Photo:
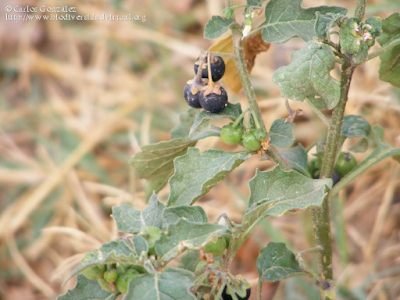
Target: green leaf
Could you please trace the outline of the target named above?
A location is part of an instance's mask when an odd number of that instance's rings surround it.
[[[179,222],[169,225],[167,233],[161,233],[160,239],[156,241],[155,246],[156,252],[163,262],[167,262],[178,256],[186,249],[198,249],[199,247],[204,245],[216,236],[220,236],[226,231],[225,227],[216,224],[202,223],[192,223],[180,218]]]
[[[332,179],[312,179],[293,170],[289,171],[284,171],[277,165],[273,170],[265,172],[261,172],[257,169],[256,174],[249,183],[250,189],[250,196],[248,208],[239,229],[235,231],[236,235],[246,238],[255,227],[267,216],[280,216],[288,212],[293,211],[304,210],[311,206],[320,206],[327,194],[326,187],[332,188]]]
[[[389,51],[385,53],[380,56],[381,62],[379,72],[379,76],[381,80],[392,84],[393,86],[400,87],[400,45],[394,47]],[[394,40],[400,39],[400,13],[394,13],[387,18],[382,21],[382,34],[377,40],[382,47]]]
[[[158,272],[146,274],[134,277],[129,284],[128,292],[123,299],[128,300],[196,300],[196,298],[190,291],[190,287],[194,286],[194,274],[186,270],[167,267],[160,273]]]
[[[321,14],[320,12],[316,12],[316,17],[315,28],[314,26],[316,36],[321,39],[327,39],[328,37],[329,30],[333,27],[334,27],[336,22],[340,19],[344,17],[344,13],[331,13]]]
[[[280,87],[282,96],[291,100],[300,101],[307,99],[312,99],[319,100],[325,103],[329,109],[334,108],[338,103],[340,95],[340,83],[330,76],[330,71],[334,69],[335,65],[334,55],[330,47],[323,44],[319,44],[314,41],[310,41],[300,50],[292,53],[292,62],[287,66],[279,68],[273,75],[273,79]]]
[[[298,262],[295,257],[294,253],[287,249],[284,243],[278,243],[270,242],[265,248],[261,249],[259,256],[257,259],[257,268],[260,282],[274,282],[282,280],[291,277],[306,275],[309,273],[303,271],[300,267]]]
[[[82,275],[78,275],[77,279],[77,283],[73,289],[69,289],[66,293],[57,297],[57,300],[81,300],[85,299],[98,300],[113,300],[117,298],[117,295],[112,294],[102,289],[99,285],[96,280],[90,280],[86,278]]]
[[[137,233],[141,231],[142,226],[154,226],[159,228],[163,228],[162,217],[163,211],[165,207],[162,203],[158,201],[158,198],[156,194],[153,194],[150,199],[147,207],[141,212],[134,209],[131,205],[127,204],[123,204],[117,207],[115,206],[112,207],[112,213],[111,217],[116,221],[119,232],[128,233]]]
[[[342,128],[341,131],[341,136],[345,136],[347,138],[351,138],[358,137],[362,139],[359,142],[351,148],[352,151],[357,152],[363,152],[367,150],[368,146],[368,142],[367,138],[371,132],[371,127],[369,123],[365,119],[360,116],[354,115],[348,115],[344,117]]]
[[[247,5],[249,6],[253,6],[260,7],[264,1],[265,0],[246,0]]]
[[[293,129],[294,129],[294,124],[288,123],[281,119],[276,119],[271,126],[270,130],[269,135],[271,139],[270,143],[275,146],[279,148],[286,148],[291,146],[295,140]]]
[[[175,172],[170,179],[170,194],[167,206],[178,206],[191,205],[198,199],[209,191],[215,185],[226,177],[226,175],[251,156],[251,155],[245,152],[226,152],[218,150],[209,150],[202,153],[196,148],[190,148],[186,155],[180,157],[174,160]]]
[[[307,176],[311,176],[310,175],[308,171],[307,164],[308,157],[307,159],[307,153],[304,147],[300,144],[297,145],[297,146],[291,149],[285,150],[280,151],[281,156],[288,161],[289,165],[292,169],[296,170]]]
[[[200,259],[200,255],[198,250],[189,250],[191,251],[187,251],[184,255],[181,256],[180,263],[177,267],[182,268],[190,271],[195,272],[196,267]]]
[[[218,16],[213,16],[207,23],[204,29],[204,38],[209,39],[215,39],[219,37],[225,33],[230,27],[233,23],[233,20]]]
[[[303,0],[270,0],[266,6],[265,13],[266,21],[259,27],[263,28],[262,37],[266,42],[273,43],[284,43],[294,37],[299,37],[306,41],[312,40],[315,34],[314,29],[316,18],[316,13],[318,12],[322,15],[329,13],[345,15],[347,11],[345,8],[339,7],[335,7],[323,6],[304,9],[301,6]]]
[[[197,114],[197,115],[194,120],[193,124],[190,130],[190,135],[194,134],[197,131],[199,131],[199,127],[205,123],[210,120],[216,120],[220,119],[225,118],[231,119],[232,121],[237,119],[240,115],[242,112],[241,106],[238,102],[238,104],[234,104],[228,103],[228,105],[219,113],[211,113],[204,110]]]
[[[139,257],[140,253],[137,253],[136,250],[142,250],[145,246],[142,240],[138,239],[135,239],[132,237],[122,239],[118,239],[102,245],[100,249],[93,251],[91,258],[87,260],[83,263],[75,268],[65,281],[65,282],[77,274],[81,272],[85,269],[97,265],[114,263],[133,264],[141,264],[139,261]]]
[[[209,122],[204,121],[200,124],[196,124],[196,128],[192,128],[196,119],[198,115],[202,113],[202,110],[192,108],[185,112],[180,115],[180,124],[175,127],[171,132],[171,136],[173,139],[182,138],[192,141],[196,141],[212,136],[219,136],[220,129],[218,127],[214,126]]]
[[[171,224],[175,223],[181,219],[183,219],[193,223],[205,223],[209,221],[205,212],[202,207],[196,206],[175,206],[177,207],[172,207],[164,209],[163,215],[164,223],[168,226]]]
[[[185,154],[188,148],[193,146],[197,143],[180,137],[169,141],[164,141],[154,144],[146,145],[141,148],[142,152],[138,153],[130,160],[130,164],[134,167],[139,177],[149,180],[152,187],[156,193],[165,185],[170,177],[173,173],[173,159]]]
[[[332,188],[332,183],[331,179],[314,180],[295,171],[284,171],[277,166],[272,171],[262,172],[257,169],[256,174],[249,182],[250,189],[249,212],[261,205],[266,204],[271,204],[265,212],[271,216],[280,216],[290,210],[303,210],[312,205],[320,205],[326,194],[326,187]]]

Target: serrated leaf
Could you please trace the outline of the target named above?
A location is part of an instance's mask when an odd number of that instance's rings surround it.
[[[174,160],[175,172],[169,181],[170,187],[170,194],[167,207],[178,206],[191,205],[198,199],[209,191],[212,187],[225,178],[226,175],[251,156],[251,155],[245,152],[226,152],[218,150],[208,150],[202,153],[196,148],[190,148],[186,155],[180,157]]]
[[[227,118],[233,120],[237,119],[240,115],[242,111],[240,103],[236,104],[227,103],[229,104],[219,113],[211,113],[204,110],[199,113],[195,118],[192,126],[190,130],[191,133],[194,132],[198,131],[198,129],[201,125],[210,120],[217,120],[223,118]]]
[[[155,249],[157,254],[161,259],[162,261],[167,262],[178,256],[183,251],[186,249],[197,249],[213,238],[213,237],[222,235],[226,231],[225,227],[216,224],[202,223],[192,223],[182,219],[180,219],[177,223],[171,224],[168,228],[168,232],[162,232],[160,238],[155,243]]]
[[[281,156],[286,160],[288,161],[290,167],[298,171],[307,176],[311,176],[310,175],[307,168],[307,153],[303,146],[299,143],[297,146],[291,149],[285,150],[280,151]]]
[[[270,143],[275,146],[279,148],[285,148],[289,147],[294,143],[295,139],[293,129],[294,131],[294,124],[289,123],[285,123],[285,121],[281,119],[277,119],[272,124],[269,132],[269,136],[271,140]]]
[[[257,268],[260,282],[274,282],[282,280],[291,277],[306,275],[309,273],[303,271],[300,267],[298,262],[295,257],[294,253],[287,249],[284,243],[278,243],[270,242],[265,248],[261,249],[259,256],[257,259]]]
[[[183,219],[193,223],[205,223],[209,221],[205,212],[202,207],[196,206],[177,206],[175,207],[166,208],[163,213],[163,221],[166,226],[167,227],[172,224],[177,222],[181,219]]]
[[[113,300],[117,298],[117,294],[112,294],[102,289],[99,285],[96,280],[90,280],[86,278],[82,275],[78,275],[77,279],[77,283],[73,289],[69,289],[66,293],[57,297],[57,300],[81,300],[85,299],[98,300]]]
[[[250,189],[249,212],[263,204],[271,204],[266,213],[271,216],[280,216],[289,210],[305,209],[312,205],[320,205],[326,194],[326,187],[332,188],[332,183],[331,179],[314,180],[295,171],[284,171],[277,166],[272,171],[262,172],[257,169],[256,174],[249,182]]]
[[[128,300],[196,300],[196,298],[190,291],[190,287],[194,286],[194,274],[186,270],[168,267],[158,274],[158,272],[146,274],[134,277],[134,279],[130,281],[128,291],[123,299]]]
[[[294,37],[299,37],[306,41],[310,41],[315,36],[314,27],[316,19],[316,13],[318,12],[323,15],[329,13],[346,15],[347,11],[346,8],[330,6],[322,6],[303,9],[301,6],[303,0],[270,0],[266,6],[265,13],[266,21],[259,28],[263,28],[262,35],[264,40],[270,43],[284,43]]]
[[[207,23],[205,26],[204,31],[204,38],[209,39],[215,39],[219,37],[225,33],[233,23],[233,19],[229,19],[219,16],[213,16]]]
[[[394,47],[390,50],[380,56],[381,62],[379,72],[379,76],[382,81],[388,82],[392,84],[393,86],[400,87],[400,45]],[[395,40],[400,39],[400,13],[394,13],[387,18],[382,21],[382,29],[383,31],[381,36],[377,38],[378,43],[383,46],[390,42]]]
[[[304,210],[312,206],[320,206],[327,194],[326,187],[332,188],[332,179],[312,179],[295,171],[285,171],[276,166],[272,171],[262,172],[257,169],[256,174],[249,182],[250,190],[250,196],[249,203],[240,228],[235,231],[235,234],[242,237],[248,236],[253,229],[267,216],[280,216],[288,212],[293,211]]]
[[[344,117],[342,128],[341,131],[341,135],[347,138],[351,138],[358,137],[362,139],[359,142],[351,148],[352,151],[357,152],[362,152],[366,151],[368,147],[368,143],[367,139],[371,131],[371,127],[369,123],[365,119],[360,116],[354,115],[348,115]]]
[[[321,39],[326,39],[330,29],[333,27],[338,20],[344,17],[344,14],[340,13],[331,13],[321,14],[320,12],[316,12],[316,17],[315,28],[314,26],[316,36]]]
[[[128,233],[138,233],[143,226],[154,226],[159,228],[163,228],[162,217],[163,211],[165,207],[162,203],[158,201],[158,197],[154,193],[151,197],[147,206],[142,212],[135,210],[131,205],[127,204],[123,204],[119,206],[112,206],[112,213],[111,217],[116,221],[119,232]]]
[[[95,265],[116,263],[131,264],[139,264],[139,257],[140,253],[136,253],[136,249],[140,249],[143,247],[143,243],[137,239],[133,239],[132,237],[127,237],[129,238],[120,239],[112,241],[108,243],[103,244],[100,249],[94,251],[91,258],[75,268],[65,281],[65,282],[77,274],[81,272],[85,269]],[[134,243],[141,243],[137,245]]]
[[[306,44],[301,50],[292,53],[292,60],[290,65],[280,68],[273,74],[273,79],[280,87],[282,96],[291,100],[302,101],[308,98],[323,101],[329,109],[334,108],[338,103],[340,95],[340,83],[330,76],[330,72],[335,66],[335,62],[333,52],[328,46],[312,41]]]

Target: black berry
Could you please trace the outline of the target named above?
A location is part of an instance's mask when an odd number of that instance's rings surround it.
[[[211,112],[212,113],[218,113],[222,111],[226,106],[228,101],[228,96],[226,90],[221,86],[209,93],[208,93],[206,89],[205,91],[200,93],[199,100],[201,107],[207,111]]]
[[[199,97],[201,93],[200,88],[202,87],[196,86],[195,81],[191,80],[189,81],[188,81],[184,88],[183,95],[184,93],[184,98],[188,105],[194,108],[201,108],[200,102],[199,101]]]
[[[249,289],[246,289],[246,295],[243,297],[241,297],[236,294],[237,299],[240,300],[248,300],[250,296],[251,292],[251,288],[247,288]],[[225,300],[233,300],[232,296],[228,294],[227,293],[227,288],[225,287],[223,292],[222,295],[222,299]]]
[[[211,64],[210,68],[211,68],[212,81],[215,82],[220,80],[223,76],[225,72],[225,64],[223,60],[220,56],[214,56],[212,57],[211,58]],[[207,78],[208,80],[208,64],[207,59],[206,57],[205,62],[202,66],[202,78]],[[197,74],[199,66],[199,59],[197,59],[194,65],[194,69],[196,75]]]
[[[341,179],[338,173],[334,171],[333,170],[332,176],[333,186],[337,184],[340,180]]]

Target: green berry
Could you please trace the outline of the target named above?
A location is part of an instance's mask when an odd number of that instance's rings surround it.
[[[126,272],[126,273],[121,275],[116,281],[115,284],[118,291],[122,293],[126,293],[129,285],[129,282],[135,277],[139,275],[139,273],[132,269],[131,269]]]
[[[220,135],[221,138],[224,143],[230,145],[239,144],[242,138],[243,132],[243,127],[239,126],[235,128],[233,127],[233,123],[231,123],[228,125],[223,126],[221,130]]]
[[[244,133],[242,136],[242,143],[245,148],[252,151],[256,151],[260,149],[261,147],[261,141],[255,137],[255,131],[254,129]]]
[[[109,270],[105,272],[104,273],[103,278],[108,282],[114,282],[118,279],[119,275],[116,269],[113,269]]]
[[[204,248],[204,252],[206,253],[210,253],[216,256],[220,256],[223,253],[227,246],[225,238],[218,238],[209,242]]]
[[[113,290],[110,286],[110,285],[106,280],[102,279],[97,279],[98,283],[102,288],[104,290],[110,293],[114,293],[117,291],[113,291]]]
[[[342,178],[345,176],[357,166],[357,162],[354,156],[348,152],[341,152],[337,160],[335,167],[334,166],[334,171]]]
[[[99,266],[92,266],[94,267],[87,268],[82,271],[83,276],[84,276],[88,279],[92,280],[96,280],[100,278],[103,278],[104,269],[103,269]]]

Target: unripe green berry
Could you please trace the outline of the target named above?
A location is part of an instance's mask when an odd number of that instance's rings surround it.
[[[228,125],[223,126],[221,130],[220,135],[221,138],[224,143],[230,145],[239,144],[242,138],[243,132],[243,128],[240,126],[233,128],[232,123]]]
[[[108,282],[114,282],[118,279],[119,275],[116,269],[113,269],[109,270],[105,272],[104,273],[103,278]]]
[[[256,138],[255,135],[255,130],[251,130],[247,132],[245,132],[242,136],[242,143],[245,148],[252,151],[256,151],[260,149],[261,147],[261,141]]]

